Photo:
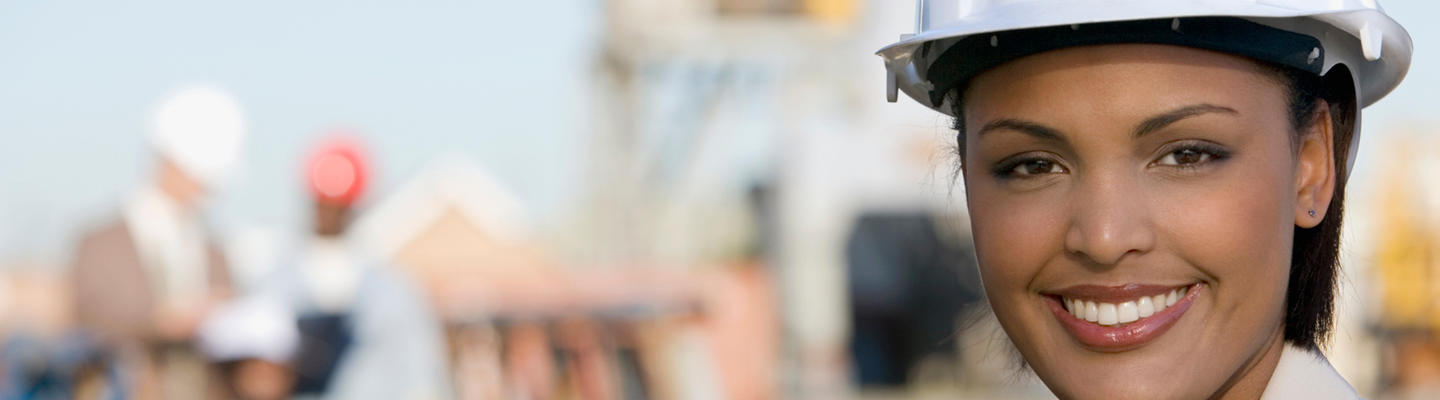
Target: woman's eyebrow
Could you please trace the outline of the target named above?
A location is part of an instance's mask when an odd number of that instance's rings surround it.
[[[1201,103],[1182,107],[1148,118],[1137,125],[1132,136],[1137,138],[1161,129],[1180,120],[1199,115],[1210,113],[1240,114],[1235,109],[1208,103]],[[983,135],[991,131],[1003,129],[1017,131],[1043,140],[1065,142],[1064,136],[1058,129],[1052,128],[1036,122],[1011,118],[1005,118],[989,122],[979,130],[978,135]]]
[[[1194,116],[1209,113],[1217,113],[1240,114],[1235,109],[1217,105],[1205,103],[1201,103],[1182,107],[1159,115],[1153,116],[1138,124],[1133,133],[1133,137],[1138,138],[1149,133],[1159,130],[1177,121]]]
[[[1059,130],[1034,122],[1017,119],[1006,118],[992,121],[984,125],[976,135],[982,136],[991,131],[1003,129],[1016,131],[1022,133],[1035,137],[1042,140],[1064,142],[1066,142]]]

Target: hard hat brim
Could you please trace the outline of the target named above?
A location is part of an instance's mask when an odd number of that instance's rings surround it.
[[[1359,104],[1363,107],[1374,103],[1396,87],[1408,71],[1412,49],[1411,37],[1399,24],[1378,9],[1363,7],[1354,7],[1310,13],[1252,2],[1244,8],[1207,6],[1210,2],[1133,2],[1115,2],[1131,7],[1123,12],[1100,10],[1081,4],[1071,6],[1025,2],[988,9],[986,13],[948,21],[921,21],[921,32],[878,50],[876,54],[882,57],[889,73],[892,91],[902,91],[923,105],[949,115],[951,111],[932,96],[933,82],[926,78],[926,73],[939,56],[966,37],[1029,29],[1143,20],[1214,16],[1238,17],[1260,24],[1316,38],[1327,55],[1320,72],[1324,74],[1336,65],[1344,64],[1356,75]]]
[[[1325,57],[1320,41],[1310,36],[1277,29],[1238,18],[1222,17],[1194,17],[1157,20],[1143,20],[1014,30],[983,35],[969,35],[948,46],[944,52],[936,57],[923,76],[930,82],[929,99],[932,104],[941,104],[952,91],[963,88],[970,79],[982,72],[1015,59],[1052,50],[1071,47],[1123,43],[1164,44],[1203,49],[1236,55],[1320,75]]]

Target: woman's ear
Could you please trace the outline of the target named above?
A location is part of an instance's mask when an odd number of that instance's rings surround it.
[[[1296,192],[1295,211],[1296,225],[1302,228],[1311,228],[1320,224],[1326,215],[1336,186],[1336,164],[1334,146],[1334,127],[1329,105],[1325,100],[1319,100],[1316,105],[1318,109],[1314,118],[1301,133],[1298,142],[1296,172]]]

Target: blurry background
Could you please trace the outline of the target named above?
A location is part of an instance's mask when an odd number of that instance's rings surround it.
[[[8,343],[1,387],[19,387],[25,370],[55,370],[75,321],[67,272],[81,234],[116,215],[126,196],[155,173],[144,120],[158,98],[177,84],[198,81],[220,84],[237,96],[251,123],[239,174],[210,192],[202,215],[243,293],[276,269],[285,248],[308,233],[312,212],[303,169],[305,157],[323,133],[339,128],[356,133],[370,151],[374,176],[350,236],[418,284],[440,321],[453,393],[463,398],[512,398],[537,393],[518,382],[549,387],[560,398],[812,398],[1048,397],[1042,386],[1014,370],[997,328],[976,312],[979,297],[947,119],[908,100],[885,103],[883,65],[873,52],[913,29],[913,3],[875,0],[561,0],[542,2],[247,2],[243,4],[10,2],[0,8],[0,220],[0,337]],[[1432,23],[1440,5],[1422,0],[1389,0],[1383,4],[1412,34],[1416,48],[1411,74],[1397,91],[1365,112],[1363,144],[1350,182],[1340,327],[1328,352],[1333,363],[1367,397],[1399,396],[1414,388],[1440,385],[1440,214],[1440,136],[1432,96],[1440,89],[1440,28]],[[529,348],[546,355],[538,368],[514,360]]]

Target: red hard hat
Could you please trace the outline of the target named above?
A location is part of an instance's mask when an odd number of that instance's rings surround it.
[[[368,160],[358,140],[347,134],[338,134],[321,141],[312,153],[305,167],[309,189],[318,201],[346,206],[352,205],[363,193],[368,179]]]

